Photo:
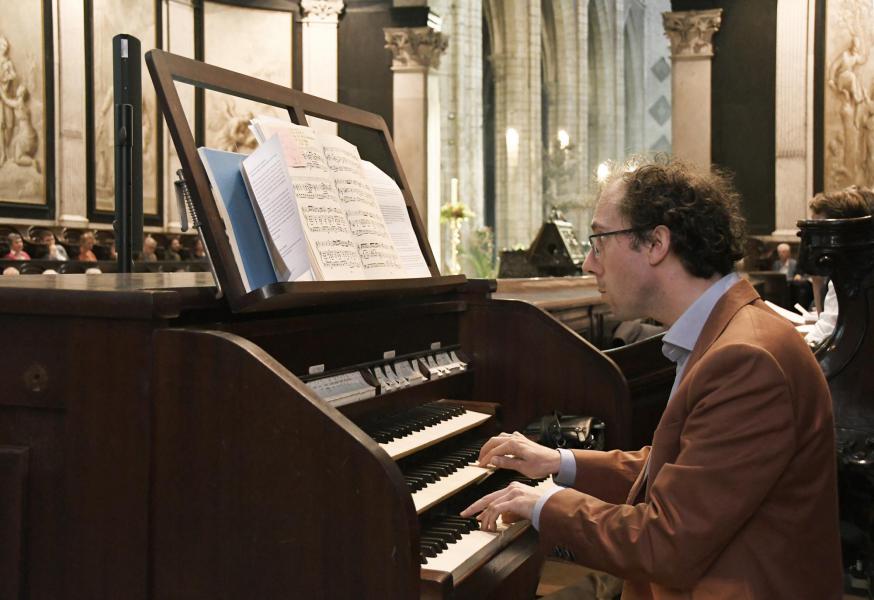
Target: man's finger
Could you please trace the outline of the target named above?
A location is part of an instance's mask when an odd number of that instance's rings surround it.
[[[508,438],[511,438],[510,434],[503,433],[498,436],[493,437],[484,443],[480,450],[479,457],[481,459],[488,455],[494,448],[506,442]]]
[[[490,461],[496,456],[517,455],[517,451],[518,445],[517,441],[511,438],[504,441],[484,454],[481,450],[479,463],[481,467],[490,464],[495,464]]]
[[[468,517],[483,511],[492,502],[497,498],[498,498],[506,491],[506,487],[504,489],[493,492],[481,498],[462,511],[460,515],[464,517]]]

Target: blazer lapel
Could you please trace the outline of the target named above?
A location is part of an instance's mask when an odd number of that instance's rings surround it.
[[[681,381],[676,390],[676,396],[681,393],[682,383],[695,364],[718,338],[738,311],[744,306],[761,298],[751,285],[745,280],[741,280],[733,286],[722,296],[714,307],[701,332],[685,367]],[[645,499],[648,494],[651,484],[662,464],[653,465],[649,464],[654,454],[651,449],[644,467],[632,486],[627,500],[628,504],[635,504]]]
[[[761,298],[747,280],[741,280],[729,289],[715,305],[702,330],[684,369],[683,380],[691,370],[693,366],[718,338],[738,311],[744,306]]]

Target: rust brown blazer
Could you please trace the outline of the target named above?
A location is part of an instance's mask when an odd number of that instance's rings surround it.
[[[835,444],[830,394],[817,362],[794,328],[767,308],[750,285],[743,280],[731,288],[715,306],[688,361],[683,377],[655,432],[652,446],[636,452],[575,451],[577,465],[575,488],[556,493],[545,503],[540,516],[540,536],[545,549],[560,544],[572,550],[580,563],[624,578],[623,599],[793,599],[829,600],[840,598],[842,573],[838,527]],[[643,474],[649,456],[648,477]]]

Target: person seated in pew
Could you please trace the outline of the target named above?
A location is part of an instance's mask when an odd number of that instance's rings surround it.
[[[788,306],[783,307],[791,310],[797,302],[806,309],[810,307],[814,299],[811,282],[807,277],[798,272],[797,263],[796,259],[791,256],[791,247],[786,243],[780,243],[777,247],[778,258],[772,263],[772,270],[781,272],[786,276],[787,284],[789,288]]]
[[[144,239],[142,252],[140,258],[141,261],[146,262],[154,262],[158,261],[156,252],[157,248],[157,242],[151,235],[147,235]]]
[[[193,261],[202,261],[207,259],[205,249],[202,241],[199,237],[195,240],[193,248],[189,256],[188,260]]]
[[[5,276],[15,276],[20,275],[20,271],[16,268],[11,266],[4,268],[2,275]]]
[[[24,249],[24,244],[22,236],[17,233],[9,233],[7,237],[10,250],[3,258],[10,260],[30,260],[31,258],[29,254]]]
[[[738,196],[726,178],[669,161],[615,170],[599,194],[592,221],[591,249],[582,267],[595,276],[602,296],[618,319],[649,317],[668,326],[662,352],[677,365],[676,380],[651,445],[636,451],[554,450],[534,443],[515,431],[488,439],[480,451],[479,463],[512,469],[534,478],[555,475],[560,486],[545,491],[516,483],[473,502],[461,516],[477,516],[483,530],[495,530],[499,520],[531,519],[545,549],[564,548],[581,565],[624,578],[623,599],[662,598],[841,599],[842,569],[838,524],[834,423],[829,388],[812,353],[790,324],[768,309],[751,286],[733,271],[733,264],[742,255],[744,231]]]
[[[97,259],[93,251],[93,248],[95,244],[95,235],[91,232],[83,232],[79,238],[79,252],[77,260],[85,262],[96,262]]]
[[[65,261],[70,260],[65,248],[60,244],[58,244],[54,235],[50,230],[46,230],[41,233],[39,240],[41,243],[47,246],[48,250],[47,254],[45,258],[49,260]]]
[[[808,204],[812,220],[856,218],[874,214],[874,192],[867,188],[853,185],[840,190],[815,195]],[[812,281],[814,298],[818,315],[817,321],[811,326],[801,326],[801,331],[805,333],[805,339],[811,346],[817,346],[830,337],[836,326],[839,307],[833,283],[819,276],[813,276]]]
[[[171,261],[181,261],[182,259],[181,254],[182,246],[179,238],[175,236],[170,239],[169,243],[169,247],[165,250],[164,255],[164,260]]]
[[[781,272],[785,275],[787,280],[791,280],[795,278],[797,265],[796,259],[792,258],[791,253],[791,247],[786,243],[780,243],[777,247],[777,252],[778,258],[772,263],[772,270]]]

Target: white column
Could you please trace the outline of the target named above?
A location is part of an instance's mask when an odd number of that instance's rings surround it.
[[[303,92],[336,102],[338,98],[338,60],[337,37],[338,20],[344,6],[343,0],[301,0],[301,7],[303,15],[302,24],[302,44]],[[315,118],[308,118],[309,125],[320,131],[336,134],[337,130],[336,123]]]
[[[502,0],[493,2],[493,18],[497,27],[493,38],[493,53],[491,59],[495,81],[496,170],[495,187],[496,244],[499,249],[521,244],[528,245],[541,225],[543,216],[541,114],[541,3],[518,0]]]
[[[663,23],[666,35],[670,39],[673,67],[672,90],[672,144],[674,156],[709,169],[711,162],[711,61],[714,53],[712,39],[721,24],[722,9],[701,11],[671,12],[663,13]]]
[[[84,76],[85,68],[84,25],[85,21],[84,4],[82,0],[57,0],[55,7],[57,18],[56,59],[56,77],[57,151],[56,213],[59,224],[73,227],[87,225],[85,118],[86,113]]]
[[[437,73],[440,57],[448,45],[448,39],[442,34],[428,27],[410,28],[384,28],[386,47],[391,50],[393,58],[393,133],[394,143],[419,213],[424,223],[434,256],[440,257],[440,221],[439,217],[441,192],[440,181],[440,113],[439,82]]]
[[[459,200],[470,207],[476,215],[476,224],[482,225],[484,221],[483,184],[483,115],[482,100],[483,86],[482,63],[482,4],[478,2],[451,3],[444,13],[437,9],[442,18],[441,31],[453,40],[441,59],[440,71],[442,124],[441,179],[442,185],[448,190],[450,181],[454,178],[458,180]],[[448,196],[444,193],[443,201],[448,201]]]
[[[194,29],[194,8],[192,4],[173,1],[169,1],[164,5],[166,22],[164,26],[166,48],[169,52],[194,59],[194,41],[191,33]],[[164,130],[165,160],[164,191],[164,213],[165,227],[168,231],[175,232],[181,231],[180,215],[173,183],[176,179],[176,171],[182,167],[165,121],[162,116],[161,123]],[[178,85],[177,89],[190,127],[194,128],[193,118],[195,105],[194,96],[194,87],[189,85]]]
[[[796,221],[806,218],[806,205],[813,192],[813,42],[815,3],[809,0],[781,0],[777,5],[777,55],[776,59],[775,152],[775,230],[772,235],[795,237],[797,230]]]

